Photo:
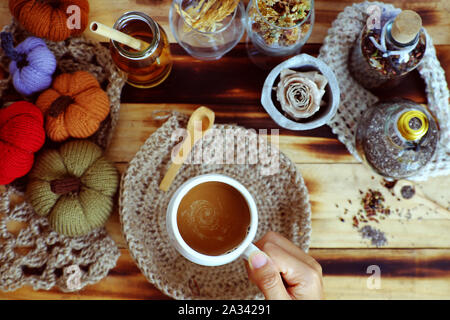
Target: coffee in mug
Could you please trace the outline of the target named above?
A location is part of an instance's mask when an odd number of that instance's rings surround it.
[[[166,227],[170,241],[179,253],[192,262],[206,266],[218,266],[230,263],[239,258],[249,259],[250,255],[260,251],[252,242],[256,235],[258,224],[258,212],[256,204],[252,196],[244,186],[234,179],[220,174],[206,174],[189,179],[176,190],[168,204],[166,218]]]
[[[213,181],[200,184],[192,188],[182,199],[178,208],[177,219],[178,228],[181,235],[185,242],[193,249],[203,254],[213,256],[224,254],[241,244],[247,235],[250,223],[250,211],[246,200],[238,190],[231,186],[222,182]]]

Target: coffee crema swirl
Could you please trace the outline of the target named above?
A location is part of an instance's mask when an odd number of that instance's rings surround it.
[[[195,200],[188,209],[180,213],[180,218],[183,220],[188,221],[192,228],[192,231],[196,233],[201,239],[205,240],[209,238],[213,238],[220,241],[224,240],[226,235],[230,228],[223,223],[223,213],[222,215],[223,208],[222,204],[218,200],[219,207],[214,207],[213,204],[206,200]]]

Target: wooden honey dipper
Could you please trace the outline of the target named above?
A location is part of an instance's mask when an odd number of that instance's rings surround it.
[[[129,36],[129,35],[115,29],[107,26],[101,23],[95,21],[90,24],[90,30],[94,33],[128,46],[135,50],[139,51],[139,52],[143,51],[148,48],[150,44],[142,40]]]
[[[187,127],[188,137],[184,141],[176,156],[173,160],[171,165],[165,175],[160,185],[160,190],[166,191],[169,189],[176,175],[188,156],[195,143],[203,137],[209,129],[211,129],[215,120],[215,115],[213,111],[205,107],[200,107],[194,111],[189,120]]]

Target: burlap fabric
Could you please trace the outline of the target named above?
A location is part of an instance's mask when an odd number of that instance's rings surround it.
[[[17,180],[11,184],[0,188],[0,290],[8,291],[16,289],[24,285],[31,285],[35,290],[42,289],[48,290],[55,286],[64,291],[73,291],[81,289],[87,285],[95,283],[104,278],[115,265],[120,254],[117,246],[109,236],[104,228],[97,229],[85,236],[72,238],[60,235],[50,229],[47,219],[36,215],[30,204],[23,201],[23,192],[27,177]],[[102,86],[109,96],[111,105],[111,113],[94,136],[89,138],[105,150],[110,141],[119,116],[121,91],[125,83],[125,77],[115,66],[110,57],[109,50],[101,45],[79,37],[60,42],[47,42],[48,47],[55,55],[58,62],[57,72],[62,73],[80,70],[88,71],[95,75]],[[22,41],[30,35],[25,31],[14,21],[6,27],[2,31],[12,32],[17,43]],[[10,77],[0,80],[0,95],[5,106],[12,102],[5,100],[5,93],[12,88]],[[69,286],[71,273],[66,271],[73,270],[74,265],[80,269],[81,275],[80,282],[75,286]],[[24,223],[25,227],[17,235],[12,234],[7,227],[15,221]],[[8,70],[9,61],[0,48],[0,64],[4,70]],[[21,98],[32,102],[35,97]]]
[[[346,7],[338,16],[329,30],[320,51],[319,57],[332,68],[339,82],[341,94],[341,103],[335,116],[328,124],[339,139],[356,159],[361,160],[356,150],[354,137],[358,119],[366,109],[376,103],[379,99],[359,84],[351,75],[348,69],[348,59],[353,45],[366,23],[368,17],[367,8],[371,5],[377,5],[388,10],[396,9],[392,5],[379,2],[365,2]],[[428,102],[428,108],[438,122],[440,129],[440,138],[435,155],[429,163],[423,168],[419,174],[408,179],[415,180],[425,180],[431,177],[446,175],[450,174],[450,141],[449,92],[444,71],[437,58],[431,37],[427,34],[428,47],[422,62],[418,68],[418,72],[425,82]]]
[[[255,198],[259,213],[259,224],[256,239],[260,238],[270,230],[282,233],[305,251],[309,248],[311,225],[311,214],[308,193],[302,177],[295,165],[283,154],[275,151],[265,156],[261,156],[261,149],[249,141],[254,138],[260,146],[268,143],[265,138],[258,136],[256,132],[232,125],[214,125],[215,131],[207,134],[192,150],[190,163],[185,163],[176,177],[168,192],[159,191],[159,184],[170,164],[171,152],[179,141],[172,139],[172,134],[181,128],[186,128],[188,116],[174,113],[155,133],[151,135],[131,162],[122,179],[120,202],[120,216],[124,234],[133,258],[147,279],[165,294],[177,299],[259,299],[264,298],[257,288],[248,281],[243,259],[218,267],[205,267],[192,263],[181,256],[169,242],[165,221],[167,205],[176,189],[189,178],[206,173],[220,173],[234,178],[243,184]],[[219,164],[213,154],[227,154],[231,150],[247,159],[239,164]],[[249,139],[225,139],[232,133],[245,133]],[[202,164],[196,164],[198,154],[213,155],[212,158],[204,157]],[[220,152],[220,146],[226,147],[224,153]]]

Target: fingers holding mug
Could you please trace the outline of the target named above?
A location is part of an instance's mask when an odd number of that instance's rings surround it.
[[[307,254],[301,249],[289,240],[277,232],[270,231],[263,236],[260,240],[255,243],[258,247],[263,248],[266,243],[272,243],[277,245],[285,250],[286,252],[307,264],[318,273],[322,276],[322,268],[320,264],[312,257]]]
[[[283,283],[280,273],[278,269],[269,256],[262,251],[258,250],[254,250],[251,254],[246,264],[250,280],[255,283],[264,295],[267,300],[287,300],[291,299]]]
[[[270,232],[255,244],[263,251],[255,251],[250,254],[248,261],[246,265],[250,280],[254,282],[262,292],[267,299],[295,299],[299,300],[308,299],[322,299],[322,270],[320,266],[316,261],[287,239],[276,233]]]

